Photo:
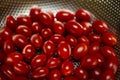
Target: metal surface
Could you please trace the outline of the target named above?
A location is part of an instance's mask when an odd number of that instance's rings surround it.
[[[116,46],[115,47],[115,48],[119,62],[119,67],[118,71],[116,75],[116,80],[120,80],[120,34],[119,36],[120,28],[120,0],[0,0],[0,26],[3,26],[5,21],[6,16],[9,14],[14,15],[12,16],[16,17],[20,14],[27,14],[27,15],[29,14],[29,10],[32,5],[38,5],[41,9],[45,11],[49,10],[55,13],[59,10],[62,9],[68,9],[74,11],[75,11],[80,8],[82,8],[86,9],[95,15],[96,18],[101,19],[108,23],[110,30],[111,31],[116,34],[117,38],[118,38],[118,42]]]

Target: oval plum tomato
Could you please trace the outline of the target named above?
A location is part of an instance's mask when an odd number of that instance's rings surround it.
[[[30,28],[24,25],[19,25],[16,29],[16,33],[19,34],[21,34],[27,37],[30,37],[32,34],[32,32]]]
[[[36,68],[31,74],[31,77],[34,79],[42,78],[47,76],[49,72],[47,68],[45,67],[40,67]]]
[[[88,35],[88,40],[89,38],[90,43],[95,42],[101,42],[101,38],[98,34],[92,33]]]
[[[83,26],[77,22],[73,20],[72,21],[68,21],[65,26],[66,30],[71,34],[78,37],[83,33]]]
[[[48,12],[40,12],[38,18],[39,16],[39,19],[42,23],[48,27],[49,25],[49,27],[53,25],[54,19]]]
[[[62,41],[58,44],[58,54],[60,57],[61,58],[64,60],[68,59],[71,55],[71,46],[67,43],[68,42]]]
[[[74,19],[74,13],[68,10],[61,10],[57,12],[56,17],[57,20],[62,22],[66,22]]]
[[[72,75],[72,73],[74,69],[74,67],[72,61],[67,60],[63,62],[61,66],[61,71],[62,75],[67,76]]]
[[[16,30],[17,26],[17,22],[13,16],[12,15],[8,15],[6,18],[6,27],[10,28],[13,32]]]
[[[86,11],[88,10],[82,9],[78,9],[75,14],[77,20],[80,21],[90,21],[91,20],[91,16],[90,12]]]
[[[80,80],[88,80],[88,74],[86,70],[80,67],[79,67],[75,69],[74,72],[76,78]]]
[[[43,28],[41,32],[41,36],[45,39],[46,39],[50,38],[53,34],[52,30],[49,28]]]
[[[110,46],[114,46],[117,42],[117,40],[114,34],[110,33],[111,32],[107,32],[103,34],[102,37],[102,42],[107,45]]]
[[[80,36],[77,41],[79,42],[77,43],[86,43],[84,44],[89,45],[89,41],[87,37],[83,35],[84,36]]]
[[[73,50],[73,55],[74,59],[78,60],[79,59],[86,55],[88,50],[88,47],[85,43],[81,43],[77,45]]]
[[[65,39],[63,35],[57,34],[55,34],[51,36],[50,39],[52,41],[56,44],[58,44],[62,41],[65,41]]]
[[[26,61],[31,61],[31,59],[35,56],[36,52],[34,48],[31,44],[29,44],[25,46],[22,51],[23,56]]]
[[[31,28],[32,32],[35,33],[40,33],[42,29],[42,25],[41,24],[37,22],[33,22]]]
[[[90,33],[92,25],[90,22],[82,21],[84,22],[80,22],[80,23],[83,27],[83,35],[88,35]]]
[[[98,53],[97,53],[93,56],[97,56],[96,57],[98,61],[98,65],[97,63],[98,67],[102,67],[102,65],[103,65],[105,60],[102,54]]]
[[[65,38],[66,42],[67,42],[73,47],[75,47],[77,44],[77,40],[74,36],[70,35],[67,35]]]
[[[24,62],[21,61],[15,64],[14,65],[14,71],[16,74],[23,75],[27,75],[28,74],[30,69],[28,65],[29,64],[27,64]]]
[[[17,52],[13,52],[9,54],[8,55],[5,60],[5,63],[9,65],[14,65],[15,63],[19,63],[18,62],[23,60],[23,55],[21,53]]]
[[[14,80],[15,80],[15,74],[13,70],[10,66],[6,65],[3,65],[1,69],[1,70],[9,79]]]
[[[31,68],[34,69],[38,67],[39,67],[43,66],[46,62],[47,58],[45,54],[41,54],[37,55],[32,59],[31,64]]]
[[[5,40],[3,47],[4,52],[8,54],[14,51],[15,49],[15,48],[12,41],[10,40]]]
[[[36,48],[40,48],[42,45],[43,40],[41,36],[38,34],[33,34],[30,39],[31,44]]]
[[[55,51],[55,44],[50,40],[48,40],[44,42],[43,47],[43,51],[47,57],[50,57],[54,55]]]
[[[53,29],[54,33],[59,34],[63,34],[65,30],[64,24],[63,23],[59,21],[55,21],[53,25]]]
[[[61,63],[61,60],[58,58],[52,57],[50,58],[49,58],[46,64],[46,66],[50,69],[59,68]]]
[[[86,69],[93,69],[97,66],[98,62],[98,60],[96,56],[92,55],[87,55],[83,57],[81,61],[81,66]]]
[[[101,69],[100,68],[96,68],[90,71],[90,77],[97,79],[99,79],[101,77],[102,73]]]
[[[52,70],[49,74],[49,80],[61,80],[61,74],[59,70],[56,69]]]
[[[94,31],[98,33],[103,33],[107,31],[108,29],[108,27],[106,23],[101,20],[97,20],[93,22],[92,25]]]
[[[29,13],[31,20],[35,22],[35,21],[39,21],[38,15],[40,14],[41,10],[38,6],[34,5],[35,6],[32,6],[30,10],[30,15]]]
[[[72,76],[67,76],[69,77],[66,77],[62,80],[78,80],[78,79]]]
[[[27,39],[24,35],[20,34],[16,34],[12,36],[12,40],[15,45],[16,46],[21,49],[28,44],[28,40]]]

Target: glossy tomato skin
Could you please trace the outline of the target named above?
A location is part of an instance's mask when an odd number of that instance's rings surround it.
[[[35,33],[40,33],[42,29],[42,25],[41,24],[37,22],[33,22],[31,28],[32,32]]]
[[[74,36],[70,35],[67,35],[65,38],[66,42],[67,42],[72,46],[70,47],[75,47],[77,44],[77,40]]]
[[[101,38],[98,34],[92,33],[88,35],[88,40],[89,38],[90,43],[97,42],[101,42]]]
[[[67,76],[69,77],[66,77],[62,80],[78,80],[78,79],[72,76]]]
[[[38,15],[40,14],[41,10],[38,6],[32,6],[30,10],[30,15],[29,13],[31,20],[35,22],[35,21],[39,21]]]
[[[74,19],[74,13],[68,10],[59,10],[61,11],[57,12],[56,17],[57,20],[62,22],[66,22]]]
[[[51,36],[50,39],[50,40],[54,42],[54,44],[58,44],[62,41],[66,41],[65,40],[64,36],[63,36],[59,34],[55,34]]]
[[[53,25],[53,29],[54,33],[59,34],[63,34],[65,30],[64,24],[63,23],[59,21],[55,21]]]
[[[36,48],[38,48],[42,47],[42,43],[43,41],[42,37],[38,34],[33,34],[30,39],[31,44]]]
[[[84,43],[86,43],[84,44],[89,45],[89,40],[86,36],[82,35],[84,36],[80,36],[77,40],[79,45],[79,43]]]
[[[51,69],[59,68],[61,64],[61,60],[58,58],[52,57],[50,58],[49,58],[46,64],[46,68],[47,66],[50,70]]]
[[[65,26],[66,30],[71,34],[78,37],[83,33],[83,26],[77,22],[73,20],[72,21],[68,21]]]
[[[117,42],[117,40],[114,34],[110,33],[111,32],[107,32],[103,34],[102,37],[102,42],[107,45],[110,46],[114,46]]]
[[[32,34],[32,32],[30,28],[24,25],[19,25],[16,29],[16,33],[19,34],[21,34],[27,37],[30,37]]]
[[[24,35],[20,34],[16,34],[12,36],[12,40],[15,45],[16,46],[21,49],[28,44],[28,40],[27,39]]]
[[[102,73],[101,69],[100,68],[96,68],[91,71],[90,72],[90,77],[94,78],[95,79],[99,79],[101,77]]]
[[[80,21],[90,21],[91,19],[91,15],[87,10],[83,9],[78,9],[75,14],[77,20]]]
[[[20,15],[17,17],[17,21],[18,25],[25,25],[29,27],[31,27],[32,23],[32,22],[29,16],[25,15]]]
[[[15,31],[17,27],[17,22],[13,16],[12,15],[8,15],[6,18],[6,27],[10,28],[12,31]]]
[[[27,61],[31,61],[31,59],[35,56],[36,52],[34,47],[30,44],[27,45],[23,48],[22,53],[24,57],[25,60]]]
[[[53,70],[49,73],[49,80],[60,80],[61,78],[61,74],[59,70],[55,69]]]
[[[95,32],[99,33],[103,33],[107,31],[108,30],[108,26],[107,25],[104,21],[100,20],[97,20],[93,22],[92,25],[93,28]]]
[[[45,39],[49,39],[53,34],[52,30],[49,28],[43,28],[41,32],[41,36]]]
[[[4,52],[7,54],[8,54],[14,51],[15,49],[15,48],[12,41],[10,40],[5,40],[3,47]]]
[[[55,44],[50,40],[48,40],[44,42],[43,47],[43,51],[48,58],[54,55],[55,51]]]
[[[74,59],[78,60],[79,59],[86,55],[88,50],[88,47],[85,43],[81,43],[77,45],[73,50],[73,55]]]
[[[40,67],[36,68],[32,73],[31,76],[33,79],[37,79],[46,77],[48,74],[49,73],[48,68],[44,67]]]
[[[40,67],[44,65],[45,65],[47,58],[45,54],[40,54],[36,56],[32,59],[31,64],[31,68],[34,69],[38,67]]]
[[[21,53],[17,52],[13,52],[9,54],[8,54],[7,58],[6,56],[5,63],[8,65],[14,65],[15,63],[19,63],[18,62],[23,60],[23,55]]]
[[[97,53],[93,56],[96,56],[98,62],[97,66],[99,67],[103,67],[102,66],[104,63],[105,59],[103,55],[99,53]]]
[[[69,58],[71,55],[71,47],[67,42],[63,41],[61,41],[58,45],[58,55],[59,55],[61,59],[65,60]]]
[[[61,71],[62,75],[67,76],[72,75],[72,73],[74,69],[74,67],[72,61],[67,60],[63,62],[61,66]]]
[[[14,72],[17,74],[22,75],[27,75],[28,74],[30,69],[27,63],[26,63],[22,61],[19,62],[13,65],[15,66],[12,68],[14,68]]]
[[[75,77],[79,80],[88,80],[88,74],[86,70],[80,67],[76,68],[74,71]]]

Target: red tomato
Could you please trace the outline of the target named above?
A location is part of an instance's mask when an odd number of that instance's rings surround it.
[[[66,30],[71,34],[78,37],[83,33],[83,26],[77,22],[73,20],[72,21],[68,21],[65,26]]]
[[[71,55],[71,49],[70,45],[66,42],[65,41],[61,41],[58,45],[58,54],[60,57],[61,58],[64,60],[68,59]]]
[[[91,43],[94,42],[101,42],[101,38],[98,34],[92,33],[88,35],[88,38]]]
[[[84,36],[80,36],[77,41],[79,42],[77,43],[86,43],[84,44],[89,45],[89,41],[87,37],[83,35]]]
[[[32,32],[35,33],[40,33],[42,29],[42,25],[37,22],[33,22],[31,28]]]
[[[70,77],[66,77],[62,80],[78,80],[78,79],[72,76],[68,76]]]
[[[72,61],[67,60],[63,62],[61,66],[61,71],[62,75],[67,76],[72,75],[74,67]]]
[[[91,71],[90,72],[90,77],[94,78],[95,79],[99,79],[101,77],[102,73],[101,69],[100,68],[96,68]]]
[[[19,80],[28,80],[28,78],[23,76],[18,76],[14,79]]]
[[[52,30],[49,28],[43,28],[41,32],[42,37],[45,39],[46,39],[50,38],[53,34]]]
[[[49,80],[61,80],[61,74],[59,70],[56,69],[52,70],[49,74]]]
[[[97,53],[93,56],[96,56],[98,63],[97,65],[100,67],[102,67],[103,64],[105,60],[102,54],[98,53]]]
[[[59,10],[61,11],[57,12],[56,17],[57,20],[62,22],[66,22],[74,19],[74,13],[68,10]]]
[[[77,60],[81,58],[85,55],[86,55],[88,50],[88,46],[84,43],[81,43],[77,45],[73,50],[73,55],[74,59],[78,59]]]

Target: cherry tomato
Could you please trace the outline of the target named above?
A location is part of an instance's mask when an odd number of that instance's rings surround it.
[[[6,18],[6,27],[10,28],[12,31],[15,31],[17,27],[17,23],[15,19],[12,15],[8,15]]]
[[[23,49],[22,52],[22,53],[24,57],[25,60],[30,61],[31,61],[31,59],[35,56],[36,52],[34,48],[31,44],[26,45]]]
[[[89,45],[89,41],[87,37],[83,35],[84,36],[80,36],[77,41],[79,42],[77,43],[86,43],[84,44]]]
[[[88,46],[84,43],[81,43],[77,45],[73,50],[73,55],[74,59],[78,59],[77,60],[81,58],[85,55],[86,55],[88,50]]]
[[[24,35],[20,34],[16,34],[12,36],[12,40],[15,45],[16,46],[21,49],[27,45],[28,44],[28,40],[27,39]]]
[[[83,26],[77,22],[73,20],[68,22],[67,22],[65,26],[66,30],[71,34],[75,36],[79,36],[78,37],[83,33]]]
[[[62,75],[67,76],[72,75],[72,74],[74,67],[72,61],[67,60],[63,62],[61,66],[61,71]]]
[[[32,22],[29,16],[25,15],[19,15],[17,18],[17,23],[20,25],[25,25],[29,27],[31,27],[32,23]]]
[[[29,64],[27,64],[24,62],[21,61],[15,64],[14,65],[14,71],[16,74],[23,75],[27,75],[28,74],[30,69],[28,65]]]
[[[66,77],[62,80],[78,80],[78,79],[72,76],[68,76],[70,77]]]
[[[32,6],[30,10],[30,14],[29,14],[32,21],[39,21],[38,15],[40,14],[41,10],[38,6]]]
[[[117,43],[117,39],[116,39],[115,35],[109,32],[107,32],[103,34],[102,37],[102,42],[107,45],[112,46],[113,46]]]
[[[31,28],[32,32],[35,33],[40,33],[42,29],[42,25],[37,22],[33,22]]]
[[[59,34],[63,34],[65,30],[64,24],[63,23],[59,21],[55,21],[53,25],[53,29],[54,33]]]
[[[5,40],[3,47],[4,52],[8,54],[14,51],[15,49],[15,48],[12,41],[10,40]]]
[[[34,69],[38,67],[39,67],[43,66],[46,62],[47,58],[45,54],[41,54],[37,55],[32,59],[31,64],[31,68]]]
[[[51,29],[49,28],[43,28],[41,32],[42,37],[45,39],[47,39],[51,37],[53,33]]]
[[[67,43],[68,42],[62,41],[58,44],[58,54],[60,57],[61,58],[64,60],[68,59],[71,55],[71,46]]]
[[[68,10],[61,10],[57,12],[56,17],[57,20],[62,22],[66,22],[74,19],[74,13]]]
[[[80,67],[79,67],[75,69],[74,72],[75,75],[77,79],[82,80],[88,80],[88,74],[86,70]]]
[[[75,47],[77,44],[77,40],[74,36],[70,35],[67,35],[65,38],[66,42],[67,42],[73,47]]]
[[[96,68],[91,71],[90,72],[90,77],[94,78],[95,79],[99,79],[101,77],[102,73],[101,69],[100,68]]]
[[[49,80],[61,80],[61,74],[59,70],[56,69],[52,70],[49,74]]]
[[[107,31],[108,30],[108,26],[107,25],[104,21],[100,20],[97,20],[93,22],[92,25],[93,28],[95,32],[99,33],[103,33]]]
[[[56,44],[58,44],[62,41],[65,41],[65,39],[62,35],[58,34],[55,34],[51,36],[50,39],[52,41]]]
[[[98,34],[92,33],[93,34],[89,34],[88,37],[88,38],[91,43],[94,42],[101,42],[101,38]]]
[[[55,49],[55,44],[50,40],[48,40],[44,42],[43,47],[43,51],[47,57],[50,57],[54,55]]]
[[[49,58],[46,64],[46,65],[49,69],[53,69],[58,68],[60,67],[61,61],[59,58],[58,58],[53,57]]]
[[[47,68],[45,67],[40,67],[36,68],[32,73],[31,76],[34,80],[35,79],[42,78],[47,76],[49,72]],[[42,79],[40,79],[40,80],[41,80]]]
[[[81,66],[86,69],[92,69],[96,67],[98,63],[98,58],[97,60],[96,56],[92,55],[87,55],[83,57],[81,61]]]
[[[9,54],[8,55],[6,58],[5,63],[9,65],[14,65],[15,63],[19,63],[18,62],[23,60],[23,57],[21,53],[17,52],[13,52]]]
[[[32,34],[32,32],[30,28],[24,25],[19,25],[16,29],[16,33],[19,34],[21,34],[27,37],[30,37]]]
[[[102,54],[98,53],[97,53],[93,56],[96,56],[98,63],[97,65],[100,67],[102,67],[103,64],[105,60]]]
[[[88,10],[82,9],[78,9],[75,14],[77,20],[80,21],[90,21],[91,20],[91,16],[90,12],[86,11]]]
[[[38,34],[33,34],[30,39],[31,44],[36,48],[40,48],[42,45],[43,40],[41,36]]]
[[[82,21],[84,22],[80,22],[80,23],[83,27],[83,35],[88,35],[90,33],[92,25],[90,22]]]

